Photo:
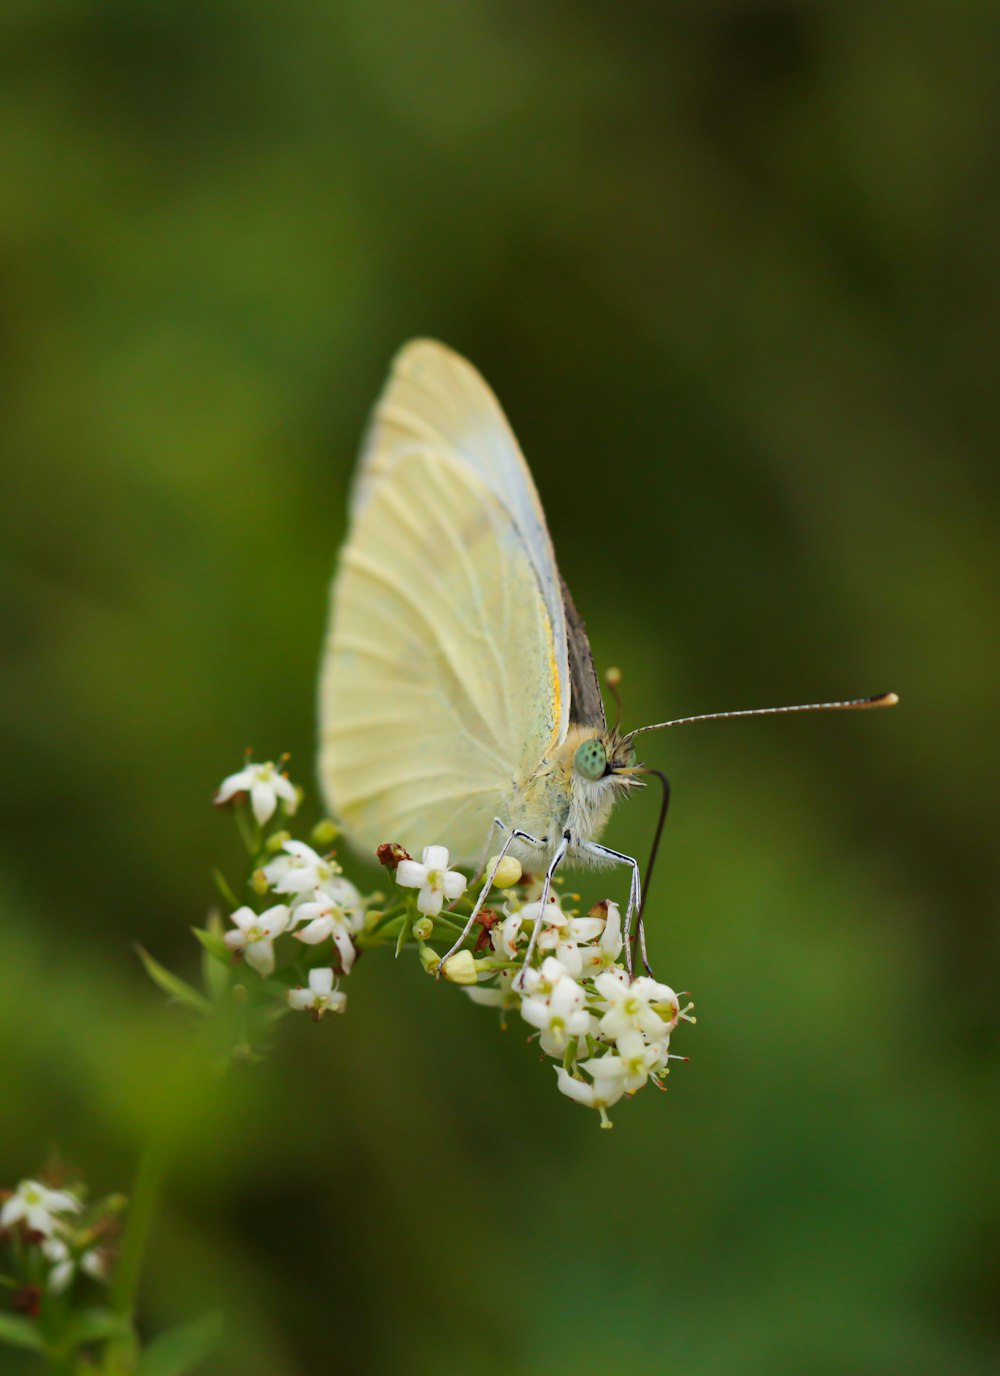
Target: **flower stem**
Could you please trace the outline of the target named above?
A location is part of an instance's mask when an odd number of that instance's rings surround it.
[[[162,1131],[147,1144],[141,1155],[129,1204],[128,1219],[122,1240],[119,1258],[109,1298],[111,1311],[124,1318],[133,1319],[144,1257],[159,1197],[169,1155],[166,1135]],[[130,1336],[109,1343],[105,1358],[104,1371],[109,1374],[132,1370],[138,1353],[138,1341],[134,1331]]]

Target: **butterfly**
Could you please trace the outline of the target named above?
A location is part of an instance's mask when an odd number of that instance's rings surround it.
[[[623,732],[618,722],[609,726],[585,626],[560,575],[539,497],[512,430],[492,390],[469,362],[440,343],[418,338],[399,350],[364,437],[351,502],[350,527],[335,573],[319,687],[320,777],[327,804],[353,844],[370,853],[386,841],[414,850],[446,843],[455,862],[478,863],[480,876],[499,832],[499,848],[455,952],[473,927],[501,859],[509,853],[543,876],[542,912],[559,866],[622,866],[630,872],[624,932],[629,972],[634,964],[632,925],[647,969],[639,862],[599,840],[615,804],[656,774],[664,789],[648,878],[671,797],[666,775],[637,763],[635,741],[640,733],[699,720],[777,712],[892,706],[895,694],[838,702],[681,718]],[[524,965],[530,962],[540,923],[536,922]]]

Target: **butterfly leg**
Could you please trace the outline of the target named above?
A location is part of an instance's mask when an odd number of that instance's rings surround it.
[[[649,965],[646,952],[645,935],[641,917],[642,904],[640,876],[638,862],[633,858],[595,842],[585,842],[582,847],[596,856],[630,866],[631,870],[630,887],[623,934],[627,968],[630,976],[634,973],[633,968],[631,940],[631,927],[633,915],[638,914],[638,932],[643,965],[649,972]]]
[[[435,977],[440,978],[445,962],[460,949],[469,935],[491,889],[496,872],[501,862],[515,841],[520,840],[535,846],[540,846],[545,844],[519,829],[513,829],[509,833],[491,867],[485,883],[460,935],[439,962]],[[500,818],[494,818],[494,826],[502,831],[508,830]],[[490,842],[488,838],[486,848],[488,851]]]
[[[535,922],[521,969],[517,977],[515,988],[523,989],[525,972],[530,964],[542,926],[541,914],[545,912],[549,896],[552,880],[556,870],[567,852],[570,842],[570,832],[564,832],[547,868],[540,898],[539,917]]]

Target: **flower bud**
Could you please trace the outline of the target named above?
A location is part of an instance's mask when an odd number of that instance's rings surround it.
[[[268,880],[263,868],[259,868],[254,871],[251,881],[251,885],[254,891],[257,895],[262,896],[269,892],[269,885]]]
[[[413,935],[417,940],[426,941],[431,937],[433,930],[433,920],[427,916],[423,916],[414,922],[411,929]]]
[[[497,866],[493,879],[493,887],[500,888],[506,888],[516,884],[522,877],[522,867],[520,862],[516,857],[508,855],[497,863],[497,856],[491,859],[487,868],[487,874],[493,871],[493,865]]]
[[[425,972],[432,974],[436,972],[440,959],[439,953],[431,947],[426,945],[420,944],[418,948],[420,961]]]
[[[275,854],[280,851],[286,842],[291,839],[291,833],[286,830],[279,830],[270,835],[265,844],[265,849],[270,853]]]
[[[387,869],[394,872],[402,860],[408,860],[413,859],[403,847],[396,843],[383,843],[377,847],[376,854],[379,863]]]
[[[471,985],[477,983],[477,974],[476,963],[471,950],[462,950],[447,959],[442,968],[445,978],[454,983],[462,985]]]
[[[329,846],[340,836],[340,830],[332,820],[325,818],[315,825],[311,833],[311,841],[318,846]]]

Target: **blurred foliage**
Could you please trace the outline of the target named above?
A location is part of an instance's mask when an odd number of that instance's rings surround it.
[[[585,1373],[670,1366],[689,1376],[983,1374],[997,1370],[996,1024],[994,624],[998,183],[995,6],[721,1],[667,5],[461,1],[7,0],[0,23],[0,353],[4,996],[0,1003],[1,1180],[16,1183],[56,1143],[101,1192],[125,1187],[150,1130],[169,1122],[176,1156],[144,1286],[144,1324],[150,1333],[221,1304],[228,1316],[224,1376],[295,1376],[327,1363],[351,1371]],[[533,466],[565,573],[590,627],[598,663],[622,665],[627,720],[896,689],[904,702],[893,714],[699,726],[649,745],[676,790],[651,919],[657,972],[699,999],[669,1096],[641,1095],[609,1134],[563,1099],[517,1031],[386,957],[360,962],[346,1019],[285,1026],[265,1067],[206,1086],[184,1013],[164,1008],[130,949],[136,939],[176,969],[197,961],[188,929],[211,901],[210,866],[236,859],[236,842],[207,800],[250,743],[262,757],[289,748],[303,783],[312,776],[314,683],[326,598],[359,431],[395,346],[416,332],[438,335],[474,359],[498,391]],[[615,818],[611,839],[644,855],[656,807],[647,797]]]

